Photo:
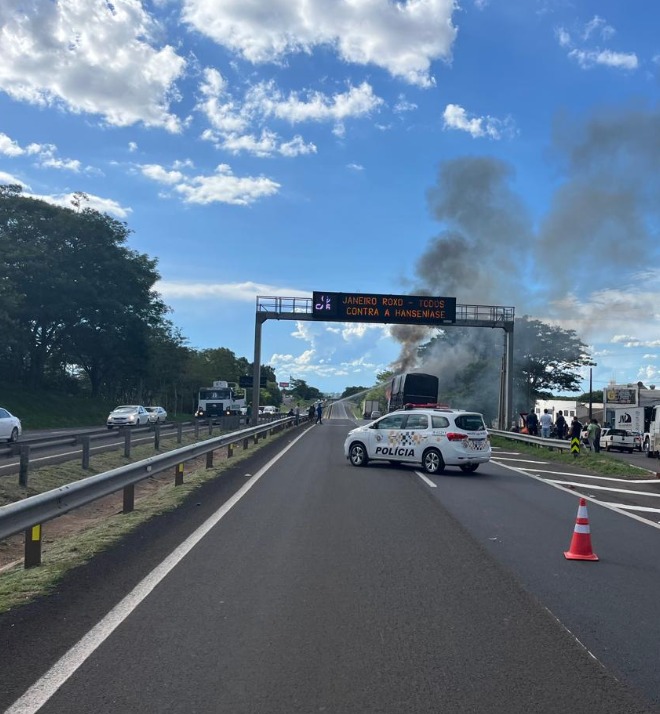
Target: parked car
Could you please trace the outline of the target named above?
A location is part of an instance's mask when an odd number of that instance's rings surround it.
[[[443,472],[446,466],[457,466],[466,473],[474,472],[480,464],[488,462],[491,456],[491,447],[483,417],[480,413],[457,410],[424,407],[394,411],[368,424],[354,429],[347,435],[344,446],[345,455],[353,466],[359,467],[364,466],[371,460],[386,460],[393,464],[404,463],[420,464],[427,473],[438,474]]]
[[[600,441],[600,448],[609,451],[613,449],[632,453],[634,448],[634,438],[632,434],[626,430],[614,428],[602,429]]]
[[[109,415],[107,419],[107,428],[111,429],[115,426],[137,426],[149,424],[149,413],[143,405],[122,405],[115,408]]]
[[[374,420],[381,417],[383,415],[382,414],[379,410],[375,410],[371,412],[370,417],[373,421]]]
[[[22,432],[22,426],[19,418],[14,416],[7,410],[1,407],[0,408],[0,439],[12,442],[17,441]]]

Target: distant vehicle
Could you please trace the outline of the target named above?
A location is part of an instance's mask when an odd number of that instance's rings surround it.
[[[374,418],[372,415],[374,411],[380,411],[380,407],[379,400],[364,400],[362,407],[362,413],[364,419]]]
[[[388,401],[388,412],[404,408],[409,404],[415,405],[436,406],[438,399],[439,380],[437,376],[423,373],[410,373],[398,374],[391,380],[386,388],[386,394]]]
[[[242,407],[246,407],[246,402],[245,397],[238,397],[236,392],[233,387],[230,387],[227,381],[218,380],[213,382],[214,386],[200,389],[198,396],[198,404],[195,416],[199,418],[211,418],[232,415],[240,415]]]
[[[481,413],[443,408],[411,408],[392,412],[369,424],[351,430],[345,439],[344,452],[352,465],[358,467],[367,465],[370,460],[386,460],[393,464],[404,463],[420,464],[428,474],[442,474],[446,466],[456,466],[466,473],[475,472],[480,464],[488,462],[491,457],[491,448],[488,433]]]
[[[660,405],[655,405],[649,408],[649,418],[646,423],[644,437],[643,448],[648,458],[660,457]]]
[[[115,408],[109,415],[107,419],[107,428],[111,429],[115,426],[137,426],[149,424],[149,414],[143,405],[122,405]]]
[[[167,418],[167,412],[163,407],[159,406],[149,406],[145,408],[148,413],[150,423],[164,423]]]
[[[631,433],[622,429],[611,428],[602,430],[600,441],[600,448],[609,451],[613,449],[632,453],[634,448],[634,438]]]
[[[271,405],[267,405],[263,407],[263,414],[267,415],[271,415],[279,413],[278,412],[278,410],[276,406]]]
[[[370,417],[373,421],[374,420],[381,417],[382,415],[381,411],[377,410],[375,410],[371,412]]]
[[[19,418],[14,416],[7,410],[0,407],[0,439],[6,440],[9,442],[16,442],[21,434],[22,432],[22,426]]]

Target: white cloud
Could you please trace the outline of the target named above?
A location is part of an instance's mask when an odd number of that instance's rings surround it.
[[[128,143],[129,152],[133,153],[133,152],[137,151],[138,147],[137,143],[132,141]]]
[[[250,3],[215,0],[184,0],[183,18],[200,32],[253,63],[280,62],[290,53],[309,53],[321,46],[334,48],[343,60],[359,64],[373,64],[410,83],[430,87],[433,81],[430,71],[432,61],[440,59],[448,61],[457,32],[452,23],[452,16],[456,6],[455,0],[409,0],[405,3],[377,2],[329,3],[325,0],[273,0],[257,8]]]
[[[615,34],[615,29],[611,26],[602,18],[596,15],[585,25],[582,37],[586,40],[595,34],[599,35],[602,39],[607,40]]]
[[[366,81],[356,87],[350,86],[346,92],[339,92],[329,96],[317,91],[302,93],[292,92],[286,97],[276,88],[273,81],[259,83],[251,88],[246,96],[246,106],[249,111],[258,111],[266,117],[274,117],[293,124],[310,121],[320,122],[327,121],[343,121],[349,118],[367,116],[383,104],[383,100],[375,95],[373,89]]]
[[[230,93],[227,82],[216,69],[205,69],[204,80],[200,86],[201,99],[196,108],[207,117],[212,128],[204,131],[202,138],[213,142],[220,148],[235,154],[244,152],[263,157],[278,155],[290,157],[317,152],[317,147],[312,143],[307,143],[299,134],[288,140],[282,140],[275,131],[264,126],[269,121],[283,121],[292,125],[307,122],[328,122],[334,124],[333,134],[341,136],[345,133],[344,123],[347,119],[365,118],[384,105],[384,101],[375,95],[372,87],[366,81],[356,87],[350,86],[344,91],[329,95],[318,91],[290,92],[287,96],[279,90],[273,81],[258,83],[248,88],[242,97],[236,98]],[[261,126],[260,133],[255,132],[254,126]]]
[[[99,114],[111,125],[125,126],[140,122],[150,126],[159,126],[173,132],[180,131],[180,120],[169,111],[169,104],[176,95],[174,83],[182,74],[186,62],[169,45],[158,49],[151,43],[160,31],[139,0],[116,0],[112,3],[101,0],[66,0],[26,3],[21,0],[4,0],[0,5],[0,57],[0,89],[16,100],[43,106],[58,105],[77,113]]]
[[[29,188],[24,182],[13,175],[4,171],[0,171],[0,185],[19,185],[25,188]]]
[[[162,184],[171,186],[173,190],[181,196],[186,203],[200,204],[221,203],[240,205],[248,205],[263,197],[275,194],[279,191],[280,185],[274,181],[265,177],[235,177],[227,164],[218,165],[214,174],[189,176],[178,170],[169,170],[156,164],[139,165],[140,170],[145,177]],[[182,166],[182,162],[177,165]]]
[[[204,283],[160,280],[156,285],[156,289],[163,297],[172,298],[201,300],[216,299],[254,303],[256,297],[266,295],[274,297],[311,297],[311,292],[293,288],[280,287],[249,281],[234,283]]]
[[[404,95],[399,95],[398,99],[396,103],[393,108],[394,113],[402,113],[414,111],[418,108],[418,105],[414,103],[407,100]]]
[[[515,127],[510,117],[503,120],[498,119],[488,116],[479,117],[475,116],[470,117],[464,108],[455,104],[448,104],[443,112],[444,128],[463,131],[468,133],[474,138],[488,138],[498,140],[506,136],[510,136],[515,134]]]
[[[635,53],[626,53],[616,52],[609,50],[601,50],[589,51],[574,49],[570,51],[568,56],[576,61],[581,68],[586,69],[599,65],[620,69],[629,70],[635,70],[638,66],[638,59]]]
[[[595,66],[602,66],[625,70],[635,70],[640,65],[637,55],[632,52],[617,52],[610,49],[593,46],[577,46],[568,31],[560,27],[554,31],[560,46],[568,50],[568,57],[576,62],[583,69],[589,69]],[[583,43],[588,43],[596,39],[607,41],[616,33],[615,29],[602,18],[596,15],[578,32],[580,38]]]
[[[20,156],[26,152],[13,140],[4,133],[0,133],[0,154],[12,157]]]
[[[116,200],[101,197],[91,194],[85,193],[86,199],[82,202],[83,207],[94,209],[100,212],[115,216],[121,219],[126,219],[132,211],[132,209],[121,205]],[[39,199],[55,205],[67,208],[73,208],[73,202],[77,200],[74,193],[70,193],[55,195],[44,195],[25,193],[24,191],[23,195]]]

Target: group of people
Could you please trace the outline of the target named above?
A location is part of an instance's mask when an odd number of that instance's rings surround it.
[[[322,424],[323,407],[320,401],[317,405],[311,404],[308,409],[308,418],[310,422],[315,420],[315,423]],[[295,424],[298,425],[300,418],[300,406],[296,405],[295,409],[291,408],[286,416],[295,416]]]
[[[538,436],[540,427],[540,437],[545,438],[553,437],[561,440],[568,439],[582,441],[583,424],[574,416],[570,424],[566,420],[561,410],[559,410],[554,424],[548,409],[544,409],[543,413],[539,418],[532,408],[525,418],[525,427],[521,430],[531,435]],[[585,444],[589,449],[595,452],[600,452],[600,444],[601,428],[596,418],[592,418],[587,426],[587,434]]]

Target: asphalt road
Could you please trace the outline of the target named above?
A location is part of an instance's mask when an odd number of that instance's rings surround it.
[[[352,422],[339,417],[310,428],[256,482],[248,479],[285,444],[281,439],[201,492],[177,513],[165,515],[65,580],[52,597],[0,618],[0,651],[13,653],[11,664],[0,672],[0,707],[7,707],[52,666],[50,673],[9,712],[226,712],[231,714],[314,712],[583,712],[606,713],[660,711],[660,683],[656,673],[660,623],[655,615],[660,594],[660,571],[656,557],[660,534],[655,528],[590,503],[589,512],[598,564],[564,560],[575,522],[577,497],[493,462],[470,476],[454,470],[425,481],[413,469],[375,465],[356,470],[343,458],[342,443]],[[168,566],[161,580],[154,577],[122,602],[122,598],[242,486],[253,486]],[[75,649],[69,650],[119,602],[116,611]]]

